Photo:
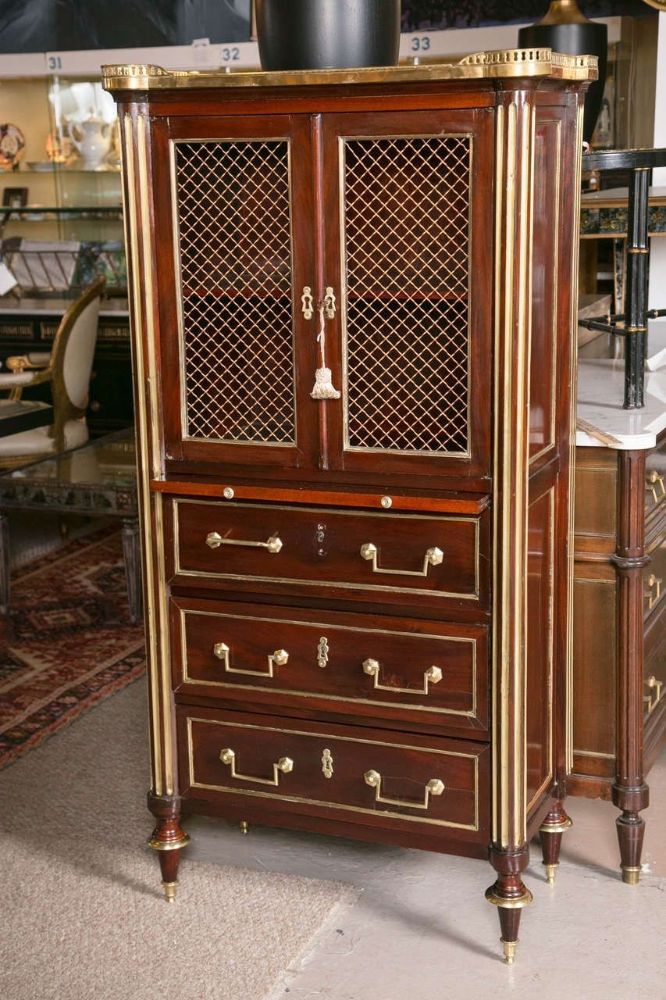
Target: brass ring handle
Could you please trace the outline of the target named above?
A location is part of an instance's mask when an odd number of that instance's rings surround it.
[[[284,544],[277,534],[273,534],[266,542],[247,540],[240,540],[225,538],[215,531],[209,533],[206,538],[206,545],[212,549],[216,549],[223,545],[259,548],[265,548],[270,554],[276,554],[280,552]]]
[[[666,495],[666,484],[663,475],[659,474],[656,469],[647,473],[646,480],[646,490],[651,491],[655,504]],[[659,489],[658,491],[657,484],[658,484]]]
[[[375,802],[423,810],[428,810],[430,803],[430,795],[439,796],[444,792],[445,786],[442,780],[438,778],[431,779],[426,783],[423,803],[410,800],[388,798],[381,795],[381,788],[382,776],[377,770],[368,770],[364,775],[364,779],[366,784],[375,789]]]
[[[437,684],[442,680],[442,669],[434,665],[425,670],[423,675],[424,681],[422,688],[408,688],[389,685],[384,685],[379,682],[380,664],[378,661],[372,658],[365,659],[362,665],[364,673],[374,678],[374,689],[386,691],[416,695],[427,695],[429,692],[429,683]]]
[[[650,693],[644,696],[644,701],[647,707],[647,713],[649,716],[661,700],[662,694],[663,682],[658,680],[653,674],[643,683],[650,689]]]
[[[277,762],[272,764],[273,770],[273,778],[271,779],[241,774],[236,771],[236,754],[234,750],[230,748],[225,748],[220,753],[220,760],[231,768],[231,776],[236,779],[274,786],[279,785],[280,774],[287,774],[293,771],[294,763],[292,759],[288,757],[281,757]]]
[[[648,610],[651,610],[660,600],[662,595],[661,593],[662,579],[657,577],[653,574],[651,574],[647,581],[648,589],[644,594],[645,599],[648,601]]]
[[[372,562],[372,573],[379,573],[406,576],[426,577],[430,566],[436,566],[441,564],[443,560],[443,551],[439,548],[435,546],[428,548],[424,557],[423,570],[404,570],[384,568],[378,566],[378,548],[373,542],[363,543],[360,552],[361,556],[364,560]]]
[[[284,665],[288,662],[289,656],[287,651],[280,648],[267,656],[268,666],[268,671],[242,669],[232,667],[230,663],[230,648],[225,642],[217,642],[213,648],[213,654],[224,663],[224,669],[227,673],[274,678],[274,667]]]

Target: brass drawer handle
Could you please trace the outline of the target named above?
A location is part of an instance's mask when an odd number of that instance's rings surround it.
[[[372,569],[373,573],[381,573],[394,575],[426,577],[430,566],[436,566],[441,564],[443,560],[443,551],[439,548],[434,546],[428,549],[424,557],[423,570],[404,570],[384,568],[378,566],[378,550],[376,544],[369,542],[362,545],[360,552],[363,559],[367,561],[372,561]]]
[[[278,786],[280,777],[280,774],[287,774],[293,771],[294,761],[288,757],[281,757],[277,762],[273,764],[273,778],[271,779],[241,774],[236,771],[236,755],[234,750],[230,748],[225,748],[220,753],[220,760],[225,764],[231,766],[231,776],[236,779],[245,781],[249,781],[266,785]]]
[[[661,593],[662,579],[657,577],[653,574],[651,574],[647,581],[648,589],[644,594],[645,599],[648,601],[648,610],[651,610],[659,601],[662,595]]]
[[[265,548],[270,554],[276,554],[280,552],[284,544],[277,534],[273,534],[266,542],[262,542],[249,540],[240,540],[224,538],[217,532],[215,531],[209,533],[206,538],[206,545],[212,549],[216,549],[223,545],[259,548]]]
[[[664,476],[660,474],[655,470],[647,472],[646,481],[646,490],[651,491],[655,504],[666,495],[666,484],[664,480]]]
[[[232,667],[230,663],[230,648],[225,642],[219,642],[214,645],[213,650],[214,655],[224,663],[224,669],[227,673],[266,677],[274,678],[274,667],[284,665],[288,662],[289,656],[288,652],[283,649],[279,649],[267,656],[268,664],[268,671],[242,669]]]
[[[647,710],[648,717],[656,707],[660,701],[662,696],[663,682],[658,680],[653,675],[643,683],[650,689],[650,693],[644,696],[644,700]]]
[[[374,688],[378,690],[417,695],[427,695],[429,692],[429,683],[437,684],[442,680],[442,670],[438,667],[433,665],[424,671],[424,680],[423,687],[418,689],[414,688],[407,688],[381,684],[379,681],[380,665],[378,661],[369,657],[364,661],[362,665],[364,673],[374,678]]]
[[[382,776],[377,770],[368,770],[364,775],[364,779],[366,784],[375,789],[375,802],[417,809],[426,810],[429,808],[431,795],[438,796],[444,792],[445,786],[442,780],[438,778],[431,779],[426,783],[423,803],[410,800],[388,798],[381,795],[381,788]]]

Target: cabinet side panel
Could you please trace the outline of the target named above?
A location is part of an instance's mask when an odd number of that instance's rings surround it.
[[[535,133],[535,176],[538,180],[534,189],[534,231],[532,289],[532,336],[530,378],[530,409],[529,452],[531,465],[548,460],[556,446],[556,361],[558,326],[557,306],[559,281],[560,195],[562,156],[562,119],[545,116],[538,118]]]
[[[615,574],[602,577],[591,573],[590,564],[577,563],[574,591],[574,612],[575,616],[574,649],[575,676],[573,729],[574,743],[574,766],[579,755],[609,760],[615,757],[615,729],[617,669],[617,633],[616,624],[617,590]]]
[[[553,726],[554,556],[555,544],[554,529],[555,489],[554,486],[530,505],[528,517],[528,563],[527,694],[527,790],[528,812],[540,796],[549,788],[553,775]]]

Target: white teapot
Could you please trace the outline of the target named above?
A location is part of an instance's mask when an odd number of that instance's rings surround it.
[[[80,123],[72,122],[67,123],[67,133],[83,160],[84,169],[91,170],[96,170],[103,166],[111,147],[111,125],[95,118],[91,118]]]

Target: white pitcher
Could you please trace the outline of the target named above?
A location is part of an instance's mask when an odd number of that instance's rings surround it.
[[[84,169],[93,170],[99,169],[104,163],[111,147],[111,125],[100,120],[92,118],[79,124],[72,122],[67,123],[67,130],[68,134],[83,160]]]

